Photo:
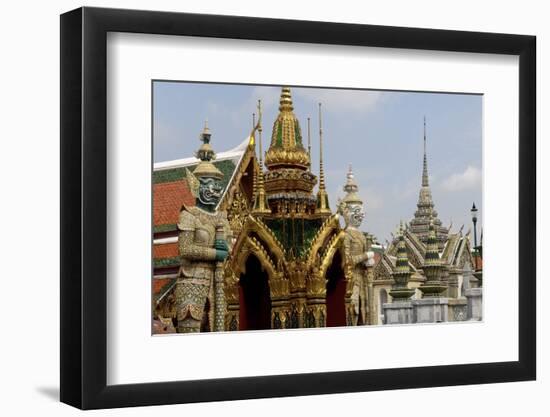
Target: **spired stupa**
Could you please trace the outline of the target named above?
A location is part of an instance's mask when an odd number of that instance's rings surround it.
[[[411,230],[419,239],[423,243],[427,246],[430,234],[430,223],[433,222],[438,248],[442,251],[448,238],[448,229],[442,225],[442,223],[435,208],[429,183],[428,165],[427,158],[426,129],[426,120],[424,117],[424,150],[422,174],[421,186],[417,205],[417,209],[414,214],[414,218],[409,223]]]

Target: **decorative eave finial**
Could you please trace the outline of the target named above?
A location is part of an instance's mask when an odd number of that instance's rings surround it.
[[[255,131],[257,130],[256,119],[256,114],[254,113],[252,113],[252,129],[249,138],[249,146],[251,147],[255,147],[255,141],[256,143],[255,136]]]

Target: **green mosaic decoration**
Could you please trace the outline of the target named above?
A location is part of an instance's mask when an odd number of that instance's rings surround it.
[[[277,128],[277,140],[276,145],[282,147],[283,143],[282,138],[282,125],[281,121],[278,121]]]

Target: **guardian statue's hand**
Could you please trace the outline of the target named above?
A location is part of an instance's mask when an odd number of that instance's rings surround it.
[[[229,248],[227,243],[226,240],[222,239],[217,239],[214,245],[215,249],[228,252]]]
[[[216,256],[215,260],[218,262],[221,262],[225,260],[228,256],[229,252],[226,250],[224,250],[216,249]]]

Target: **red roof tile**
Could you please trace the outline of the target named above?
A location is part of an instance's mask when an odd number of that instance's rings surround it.
[[[164,287],[169,283],[173,281],[173,279],[171,278],[164,278],[160,279],[153,279],[153,294],[155,295],[159,295],[159,293],[163,287]]]
[[[169,258],[174,257],[179,255],[178,247],[178,243],[177,243],[158,244],[154,245],[153,250],[153,255],[155,259],[164,258]]]
[[[183,204],[190,205],[194,205],[195,200],[190,190],[186,179],[178,180],[178,181],[154,184],[153,191],[153,221],[155,226],[167,224],[173,224],[177,223],[179,213]]]

